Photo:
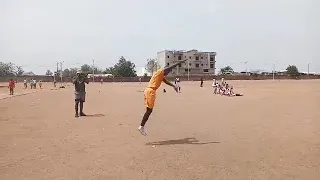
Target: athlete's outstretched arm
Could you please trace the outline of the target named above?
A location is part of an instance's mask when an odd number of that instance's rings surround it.
[[[174,85],[165,78],[163,80],[164,83],[172,87],[176,87]]]
[[[174,88],[175,91],[178,92],[178,90],[176,86],[175,86],[165,78],[163,80],[164,83]]]
[[[181,61],[180,61],[168,67],[166,67],[164,68],[164,72],[167,74],[174,68],[184,62],[188,60],[186,59]]]

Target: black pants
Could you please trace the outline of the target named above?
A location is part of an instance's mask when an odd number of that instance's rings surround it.
[[[75,99],[75,113],[78,114],[79,112],[79,104],[80,106],[80,114],[83,114],[83,107],[84,101],[77,99]]]
[[[10,88],[10,95],[13,95],[14,93],[14,88]]]

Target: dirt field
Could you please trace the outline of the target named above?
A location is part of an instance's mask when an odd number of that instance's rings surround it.
[[[177,94],[164,84],[167,93],[158,92],[155,110],[147,124],[148,137],[142,136],[137,129],[144,111],[143,91],[146,84],[130,83],[88,84],[87,89],[87,101],[85,105],[85,112],[92,116],[78,119],[74,118],[74,99],[72,86],[58,90],[49,90],[53,84],[45,84],[44,90],[22,90],[22,84],[18,84],[16,93],[37,92],[26,95],[0,100],[0,180],[34,180],[43,179],[66,180],[147,180],[198,180],[242,179],[263,180],[320,180],[320,81],[316,80],[289,81],[241,81],[227,82],[234,86],[236,92],[242,92],[246,96],[230,98],[212,94],[211,82],[205,82],[205,87],[199,88],[199,82],[182,82],[182,94]],[[4,97],[8,92],[8,88],[0,88],[0,96]]]

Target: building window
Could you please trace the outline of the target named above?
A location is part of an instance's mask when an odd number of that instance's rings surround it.
[[[209,70],[207,69],[203,69],[203,72],[209,72]]]
[[[181,64],[179,64],[178,67],[181,67]]]
[[[214,61],[214,58],[212,57],[210,57],[210,61]]]
[[[185,69],[185,72],[188,72],[188,69]],[[190,69],[189,70],[190,72]]]
[[[191,59],[191,56],[189,56],[189,59]]]
[[[185,57],[186,59],[186,56]]]
[[[203,64],[200,65],[203,66]]]
[[[167,63],[167,66],[169,66],[169,63]]]
[[[169,56],[166,57],[169,58]]]
[[[191,66],[191,63],[189,63],[189,66]]]
[[[196,57],[196,60],[199,60],[199,57]]]
[[[210,68],[214,68],[214,64],[210,64]]]
[[[195,64],[195,67],[199,67],[199,64]]]
[[[203,57],[200,58],[203,59]]]
[[[178,60],[181,60],[182,59],[181,56],[178,56]]]

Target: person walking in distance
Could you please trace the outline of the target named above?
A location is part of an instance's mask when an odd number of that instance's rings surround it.
[[[9,84],[10,95],[14,95],[15,81],[12,79],[10,79]]]
[[[86,92],[85,89],[85,83],[88,84],[89,82],[88,78],[85,75],[85,74],[80,71],[79,70],[73,80],[73,83],[75,87],[75,117],[83,116],[87,116],[86,115],[83,111],[83,105],[85,101]],[[80,114],[79,111],[79,104],[80,106]]]
[[[142,135],[146,136],[147,134],[145,131],[145,125],[149,118],[149,117],[153,110],[156,98],[156,92],[157,90],[160,86],[162,82],[163,82],[172,87],[173,87],[176,92],[178,92],[178,91],[177,87],[168,81],[165,77],[167,75],[171,72],[173,68],[186,61],[187,60],[183,60],[173,65],[168,67],[164,67],[164,69],[161,69],[154,73],[150,80],[148,85],[144,92],[144,98],[146,107],[146,111],[144,115],[143,116],[141,123],[138,129]]]

